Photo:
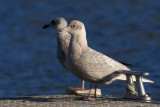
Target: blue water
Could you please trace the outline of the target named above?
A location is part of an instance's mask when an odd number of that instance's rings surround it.
[[[79,0],[77,1],[71,0],[5,0],[0,0],[0,97],[20,96],[31,95],[42,95],[65,94],[65,88],[71,86],[80,86],[81,81],[61,66],[56,57],[56,32],[50,29],[46,30],[41,29],[43,25],[50,22],[54,18],[61,16],[69,20],[76,19],[81,20],[86,25],[88,42],[89,46],[97,50],[110,55],[117,60],[129,63],[133,65],[132,69],[145,72],[149,72],[150,76],[147,78],[154,80],[155,84],[145,84],[147,93],[152,96],[153,99],[160,100],[160,70],[159,72],[160,64],[160,0],[111,0],[87,0]],[[115,82],[109,85],[98,85],[102,90],[103,95],[123,96],[125,93],[125,82]],[[86,88],[89,88],[89,83],[86,83]]]

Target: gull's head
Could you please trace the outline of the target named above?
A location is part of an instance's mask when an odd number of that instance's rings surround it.
[[[64,18],[60,17],[59,17],[55,19],[50,22],[50,24],[47,24],[42,27],[43,29],[50,28],[48,27],[53,28],[57,30],[60,30],[66,27],[67,26],[67,22]]]
[[[80,34],[85,33],[85,28],[83,23],[77,20],[72,20],[70,23],[64,30],[72,35],[79,35]]]

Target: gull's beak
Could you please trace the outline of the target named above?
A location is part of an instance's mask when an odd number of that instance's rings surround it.
[[[49,26],[51,25],[47,24],[43,26],[42,29],[45,29],[51,27]]]

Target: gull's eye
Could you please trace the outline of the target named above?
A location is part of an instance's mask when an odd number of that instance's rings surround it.
[[[70,27],[74,28],[77,26],[73,25]]]

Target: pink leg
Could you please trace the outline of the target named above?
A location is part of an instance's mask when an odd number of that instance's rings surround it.
[[[96,99],[94,98],[92,98],[91,95],[91,90],[93,86],[93,83],[91,81],[90,88],[89,94],[87,98],[84,98],[84,100],[88,101],[92,101]]]
[[[97,89],[97,84],[95,82],[95,100],[97,97],[96,93]]]
[[[82,88],[80,89],[84,90],[85,89],[84,86],[85,82],[86,81],[82,80]]]

